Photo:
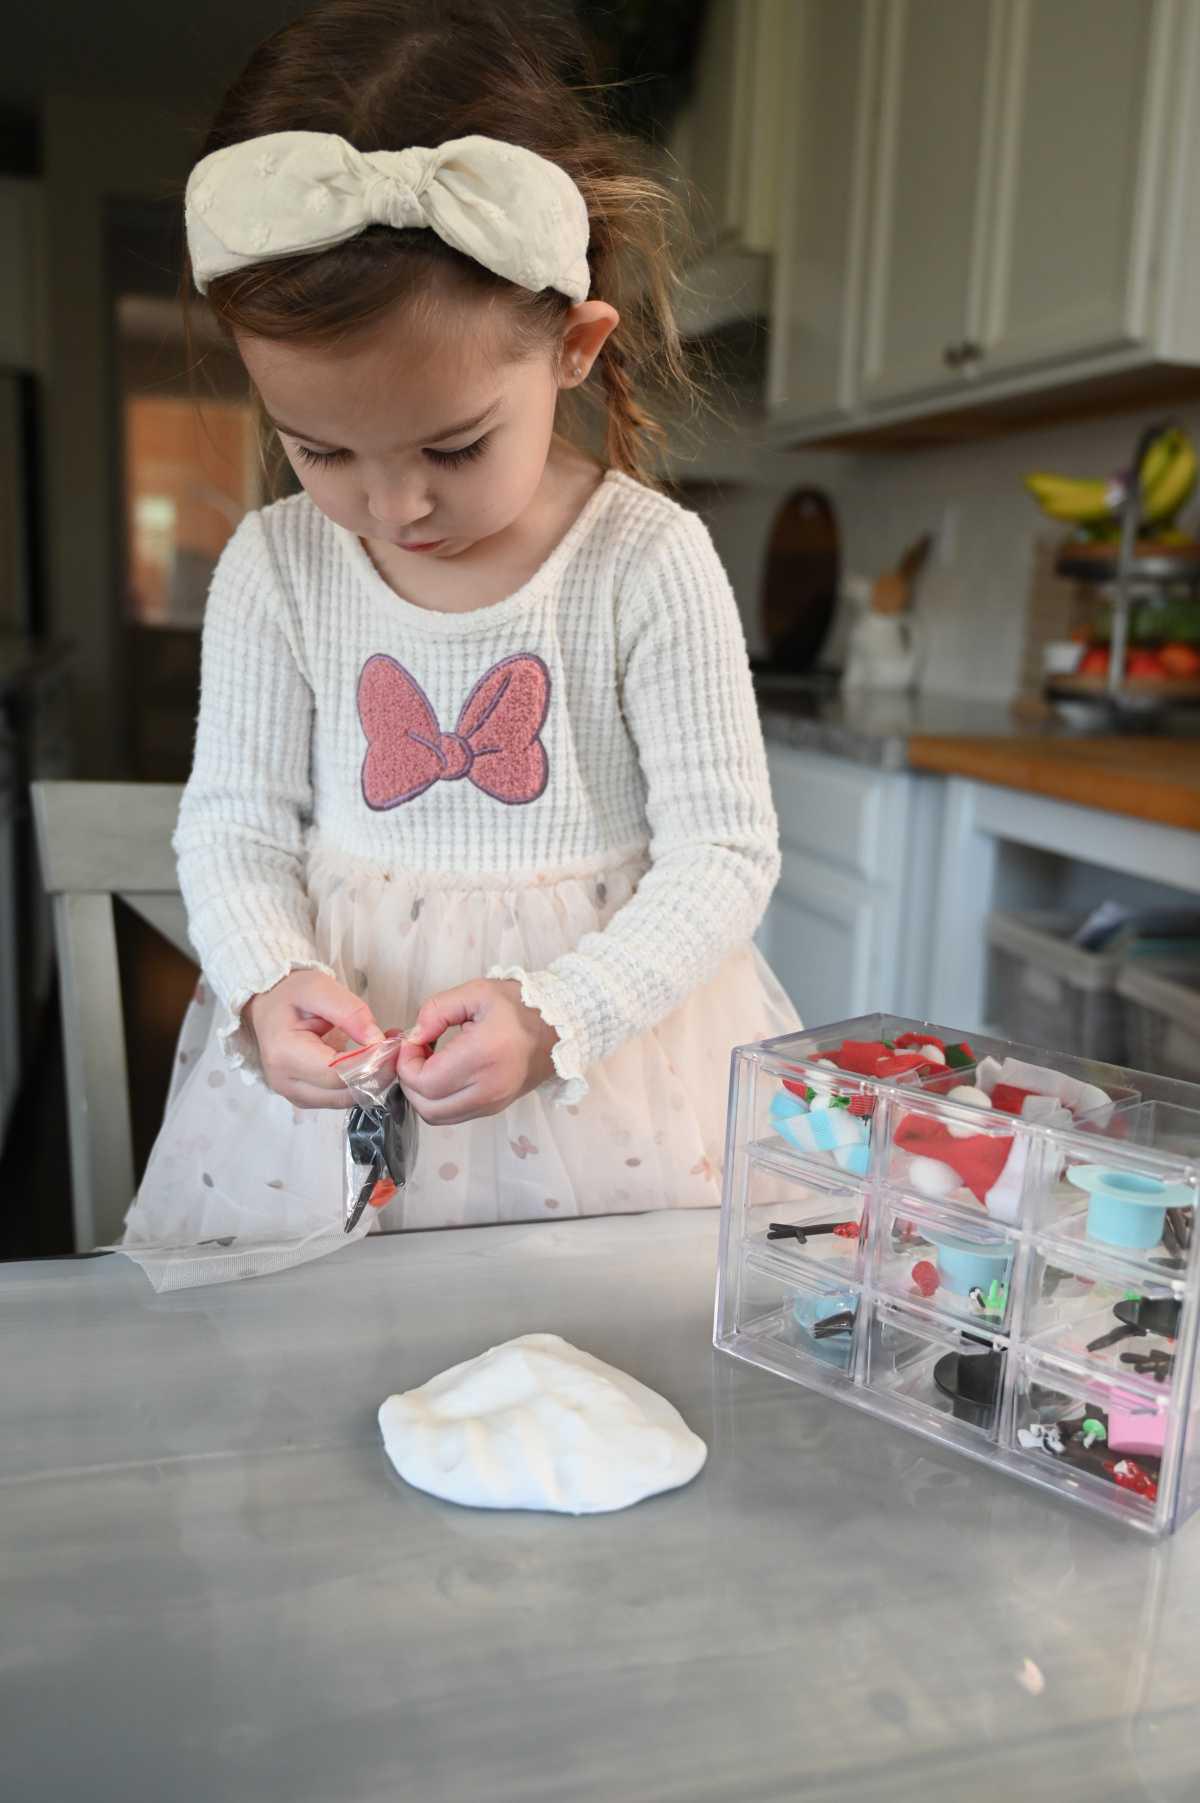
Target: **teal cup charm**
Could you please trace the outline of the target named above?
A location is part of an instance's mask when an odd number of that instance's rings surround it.
[[[985,1243],[926,1230],[925,1235],[934,1248],[940,1281],[948,1291],[967,1297],[974,1289],[988,1295],[994,1282],[1006,1287],[1010,1280],[1013,1255],[1013,1248],[1005,1242]]]
[[[1196,1193],[1186,1184],[1168,1184],[1156,1178],[1120,1169],[1086,1165],[1072,1167],[1066,1174],[1070,1182],[1090,1195],[1085,1232],[1089,1237],[1117,1247],[1148,1251],[1161,1241],[1167,1208],[1192,1208]]]

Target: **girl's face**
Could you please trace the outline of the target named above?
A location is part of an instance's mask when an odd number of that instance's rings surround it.
[[[516,362],[496,354],[503,328],[492,312],[448,302],[431,323],[417,326],[400,310],[333,350],[240,336],[237,346],[301,484],[324,514],[356,535],[436,559],[453,558],[518,521],[540,487],[553,433],[558,390],[583,379],[617,316],[605,303],[587,301],[567,314],[562,345]]]

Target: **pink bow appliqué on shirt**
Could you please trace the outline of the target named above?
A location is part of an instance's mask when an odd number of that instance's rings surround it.
[[[384,811],[415,799],[437,782],[469,779],[479,790],[510,806],[537,801],[548,783],[548,760],[540,735],[549,707],[550,673],[543,661],[534,654],[519,654],[500,661],[480,679],[464,704],[454,732],[443,733],[429,700],[412,675],[391,656],[376,653],[364,663],[357,690],[357,709],[368,744],[361,775],[363,797],[370,808]]]

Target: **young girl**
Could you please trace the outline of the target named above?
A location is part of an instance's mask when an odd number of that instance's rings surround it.
[[[684,380],[669,304],[661,191],[627,167],[541,12],[536,36],[521,36],[515,10],[404,0],[331,0],[266,42],[229,93],[186,189],[190,276],[231,338],[304,491],[246,516],[220,558],[207,605],[197,746],[175,841],[193,941],[205,972],[183,1031],[166,1119],[126,1227],[128,1248],[235,1240],[239,1271],[262,1269],[339,1244],[346,1092],[330,1046],[406,1029],[398,1074],[422,1122],[417,1166],[402,1195],[363,1226],[419,1228],[717,1203],[730,1047],[796,1025],[791,1005],[750,944],[778,872],[776,829],[739,615],[704,526],[644,481],[648,418],[634,394],[639,375]],[[559,430],[565,400],[598,389],[608,429],[603,464]]]

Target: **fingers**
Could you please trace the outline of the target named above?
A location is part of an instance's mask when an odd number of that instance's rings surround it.
[[[405,1037],[407,1043],[431,1046],[452,1027],[461,1026],[476,1019],[487,998],[487,985],[482,982],[472,982],[430,998],[422,1005],[416,1021]]]
[[[430,1126],[453,1126],[502,1113],[505,1103],[493,1101],[484,1095],[477,1085],[470,1085],[446,1099],[434,1100],[409,1094],[409,1101],[421,1120]]]
[[[345,1085],[339,1085],[340,1094],[306,1084],[290,1084],[276,1091],[296,1107],[310,1109],[333,1109],[347,1112],[354,1104],[354,1099]]]
[[[405,1046],[400,1055],[397,1072],[402,1084],[424,1099],[433,1100],[445,1099],[478,1079],[486,1068],[488,1061],[487,1048],[461,1036],[443,1049],[430,1053],[423,1047]]]
[[[290,990],[289,998],[298,1011],[312,1015],[332,1028],[340,1029],[359,1045],[373,1044],[383,1039],[384,1035],[365,1001],[355,996],[345,986],[321,972],[302,972]]]

